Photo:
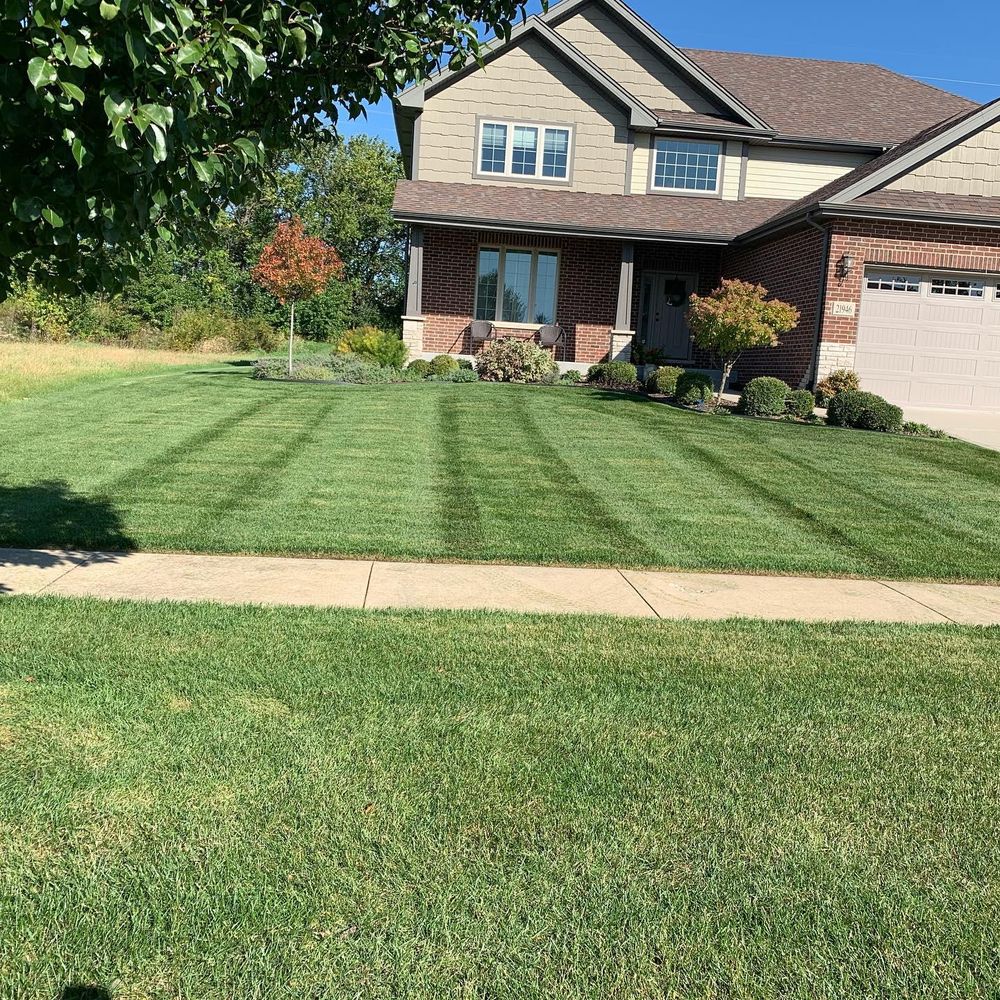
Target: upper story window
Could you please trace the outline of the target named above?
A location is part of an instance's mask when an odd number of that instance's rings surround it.
[[[718,193],[719,189],[722,148],[720,143],[658,138],[655,143],[652,183],[653,190],[682,191],[711,194]]]
[[[482,121],[480,125],[478,157],[478,173],[484,175],[564,181],[569,177],[572,136],[572,128],[528,123]]]

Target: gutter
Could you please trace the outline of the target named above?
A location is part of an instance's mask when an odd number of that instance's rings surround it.
[[[819,278],[820,282],[817,299],[817,310],[814,328],[814,340],[810,367],[803,379],[800,388],[814,387],[817,381],[821,331],[826,305],[826,288],[832,238],[831,230],[818,224],[814,219],[815,212],[807,211],[805,218],[806,224],[820,232],[823,238],[823,245]]]

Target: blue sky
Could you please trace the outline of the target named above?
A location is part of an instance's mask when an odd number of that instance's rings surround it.
[[[717,0],[713,3],[671,3],[660,0],[629,0],[631,6],[674,44],[684,48],[701,48],[875,63],[984,103],[1000,97],[1000,63],[987,0],[971,0],[944,6],[939,0],[909,0],[904,4],[887,4],[878,0],[842,0],[811,4],[806,0]],[[387,100],[370,110],[369,119],[340,123],[344,135],[366,132],[396,145],[391,108]],[[530,9],[535,13],[540,7],[536,1]]]

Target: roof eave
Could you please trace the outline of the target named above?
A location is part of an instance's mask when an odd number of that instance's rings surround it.
[[[531,223],[498,220],[473,216],[449,215],[393,209],[392,214],[397,221],[406,224],[420,224],[482,229],[493,231],[527,234],[573,236],[595,238],[641,240],[653,242],[676,242],[723,246],[732,242],[732,236],[715,233],[694,233],[664,230],[636,230],[594,226],[582,227],[559,224]]]

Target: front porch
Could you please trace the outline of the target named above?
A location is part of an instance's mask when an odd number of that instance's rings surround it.
[[[471,336],[474,319],[491,323],[497,336],[538,340],[538,329],[547,322],[560,326],[564,336],[554,355],[563,368],[582,368],[607,359],[629,360],[634,334],[658,363],[693,365],[705,363],[694,355],[683,314],[691,292],[705,294],[717,285],[721,275],[721,245],[661,242],[499,232],[467,228],[412,225],[410,236],[409,269],[403,331],[412,357],[442,353],[471,356],[482,346]]]

